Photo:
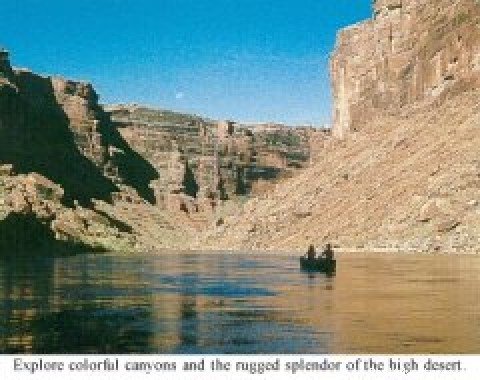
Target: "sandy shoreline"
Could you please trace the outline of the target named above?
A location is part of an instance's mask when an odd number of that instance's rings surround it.
[[[223,255],[227,254],[236,255],[273,256],[299,257],[305,254],[305,251],[293,251],[271,250],[205,250],[193,249],[189,250],[183,249],[178,249],[160,248],[162,249],[144,251],[122,252],[126,254],[163,255]],[[409,256],[413,255],[430,256],[475,256],[480,254],[480,250],[476,251],[459,252],[453,251],[431,251],[427,252],[411,251],[404,251],[389,249],[369,249],[347,248],[340,248],[335,249],[335,253],[341,255],[345,254],[350,255],[388,255]],[[120,252],[111,252],[115,254]],[[320,248],[317,252],[321,252]]]

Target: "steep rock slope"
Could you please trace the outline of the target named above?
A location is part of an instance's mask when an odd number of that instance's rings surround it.
[[[480,252],[480,106],[478,102],[480,91],[473,91],[447,100],[440,109],[427,105],[415,109],[409,108],[397,116],[379,117],[366,125],[361,133],[351,133],[343,140],[332,140],[326,144],[315,166],[281,186],[267,196],[249,201],[238,213],[225,219],[225,224],[212,230],[198,245],[204,248],[231,249],[304,250],[308,243],[323,244],[330,241],[346,249],[409,251],[437,251]]]
[[[374,4],[374,18],[341,31],[331,65],[334,97],[334,136],[343,139],[330,139],[320,150],[315,165],[266,196],[251,200],[236,214],[226,218],[224,225],[216,227],[197,243],[203,248],[304,250],[308,243],[322,244],[330,241],[346,249],[367,250],[480,252],[480,107],[478,101],[480,93],[480,4],[473,0],[376,0]]]
[[[26,70],[12,69],[7,52],[2,50],[0,54],[0,227],[3,239],[0,248],[1,253],[16,252],[32,247],[28,241],[28,231],[37,231],[43,243],[38,246],[71,249],[120,249],[131,250],[135,245],[135,239],[129,226],[100,211],[93,211],[95,200],[111,203],[125,192],[132,193],[131,198],[139,202],[154,201],[149,183],[158,176],[152,167],[127,145],[98,104],[98,97],[90,84],[49,77],[43,77]]]

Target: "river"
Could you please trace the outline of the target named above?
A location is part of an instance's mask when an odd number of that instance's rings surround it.
[[[78,353],[252,354],[263,353],[275,354],[400,353],[480,353],[480,256],[349,254],[339,254],[336,275],[330,275],[300,272],[297,258],[277,255],[235,254],[177,254],[152,255],[101,254],[66,257],[37,257],[0,259],[0,353]]]

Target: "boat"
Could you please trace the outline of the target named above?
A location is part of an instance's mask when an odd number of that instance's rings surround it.
[[[335,272],[336,268],[336,260],[334,259],[321,258],[321,257],[313,259],[309,259],[305,257],[300,257],[300,266],[302,270],[312,271],[316,271],[330,273]]]

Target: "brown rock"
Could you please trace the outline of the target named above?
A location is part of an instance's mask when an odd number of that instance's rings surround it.
[[[9,164],[4,164],[0,165],[0,176],[11,176],[14,174],[13,169],[13,165]]]
[[[478,27],[480,16],[480,8],[476,0],[430,0],[426,1],[410,0],[383,0],[374,2],[374,19],[346,28],[339,33],[335,52],[331,61],[333,92],[335,102],[333,131],[336,136],[343,136],[349,131],[369,120],[380,112],[394,110],[427,99],[434,100],[447,92],[455,92],[477,87],[480,80],[480,31]]]
[[[454,219],[449,219],[437,224],[436,227],[437,232],[442,233],[446,233],[451,231],[457,228],[457,227],[462,223]]]

